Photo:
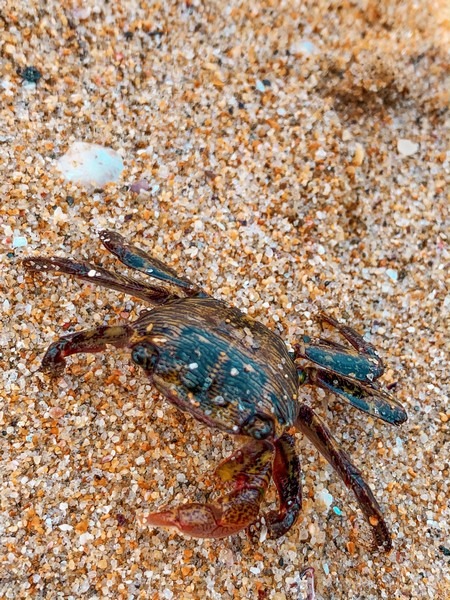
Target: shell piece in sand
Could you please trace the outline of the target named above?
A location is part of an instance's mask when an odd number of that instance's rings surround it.
[[[57,162],[58,169],[61,171],[66,180],[78,183],[85,186],[96,186],[100,187],[109,182],[114,182],[118,181],[124,168],[121,156],[115,151],[110,148],[104,147],[100,145],[83,142],[75,142],[70,147],[66,153]]]

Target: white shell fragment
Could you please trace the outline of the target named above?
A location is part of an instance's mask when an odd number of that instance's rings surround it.
[[[291,45],[289,49],[291,54],[298,55],[312,55],[317,53],[317,48],[312,42],[307,39],[295,40]]]
[[[14,248],[18,248],[27,246],[27,238],[24,236],[14,236],[12,242],[12,247]]]
[[[386,274],[391,280],[396,281],[398,280],[398,271],[395,269],[387,269],[386,272]]]
[[[327,489],[323,489],[317,494],[317,498],[320,504],[322,504],[327,511],[330,507],[333,501],[333,497],[329,492]]]
[[[115,151],[110,148],[104,147],[100,145],[83,142],[74,142],[67,152],[56,162],[65,179],[86,186],[95,186],[100,187],[109,182],[114,182],[118,181],[124,168],[121,156]]]
[[[419,148],[419,144],[415,143],[408,139],[398,139],[397,146],[398,152],[404,156],[412,156],[417,152]]]

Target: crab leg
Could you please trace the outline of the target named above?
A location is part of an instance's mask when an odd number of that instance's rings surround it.
[[[379,362],[381,368],[382,367],[382,363],[374,346],[368,342],[367,343],[360,334],[352,328],[339,322],[335,319],[325,313],[322,310],[318,315],[318,319],[323,322],[325,322],[336,329],[358,352],[368,356],[374,357]]]
[[[382,361],[373,345],[365,341],[363,337],[351,327],[342,324],[326,314],[321,312],[318,318],[333,327],[353,346],[354,350],[332,341],[319,338],[311,338],[304,335],[302,343],[295,345],[295,358],[305,358],[317,364],[321,367],[342,376],[366,383],[371,383],[383,374],[384,368]]]
[[[124,293],[139,298],[152,304],[161,304],[167,300],[170,296],[170,292],[163,287],[139,282],[126,276],[113,273],[101,267],[87,262],[55,257],[49,258],[36,257],[23,259],[23,263],[26,269],[32,272],[58,272],[74,276],[85,281]]]
[[[302,376],[305,377],[304,383],[309,383],[331,392],[348,402],[353,406],[362,411],[386,422],[390,424],[399,425],[407,420],[407,414],[405,410],[397,400],[390,394],[382,390],[375,384],[363,384],[327,371],[322,369],[308,367],[305,369],[301,369]]]
[[[347,487],[353,490],[359,505],[362,511],[372,528],[376,543],[382,550],[389,551],[392,547],[390,532],[385,522],[379,506],[369,486],[364,482],[362,474],[351,462],[347,454],[339,448],[330,431],[310,407],[302,403],[295,425],[314,445],[337,472]]]
[[[152,526],[174,527],[181,532],[197,538],[220,538],[228,536],[243,530],[256,521],[259,513],[260,505],[270,481],[274,451],[274,445],[267,441],[252,440],[219,465],[216,472],[222,481],[231,483],[233,487],[231,492],[220,497],[217,501],[206,504],[190,503],[151,514],[145,518],[145,522]]]
[[[138,248],[128,243],[121,235],[114,231],[108,230],[101,230],[99,234],[100,239],[104,246],[119,259],[122,263],[131,268],[142,272],[149,276],[165,282],[165,286],[176,296],[191,296],[195,295],[206,296],[200,289],[200,288],[185,278],[179,277],[174,269]]]
[[[79,353],[93,353],[103,351],[108,344],[120,348],[128,345],[129,340],[133,332],[130,326],[126,325],[120,326],[102,326],[95,328],[74,333],[61,338],[49,346],[42,361],[41,369],[49,373],[57,374],[63,370],[65,365],[65,357]]]
[[[295,451],[294,443],[294,439],[291,435],[284,433],[275,443],[275,455],[273,465],[273,478],[277,488],[279,499],[279,511],[273,511],[266,516],[270,537],[277,538],[283,535],[295,524],[302,505],[301,470],[299,459]]]

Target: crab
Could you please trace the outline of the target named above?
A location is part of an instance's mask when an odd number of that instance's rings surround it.
[[[136,297],[152,306],[134,321],[118,325],[105,325],[65,335],[50,345],[42,361],[42,369],[54,376],[63,371],[67,357],[74,354],[101,352],[109,346],[129,349],[131,360],[142,369],[153,385],[167,400],[199,421],[224,432],[246,438],[244,445],[219,464],[216,474],[221,481],[222,495],[215,501],[204,503],[190,502],[151,513],[144,519],[149,526],[171,527],[196,538],[222,538],[250,528],[264,518],[269,537],[277,538],[287,533],[296,522],[302,505],[301,469],[292,434],[297,430],[307,437],[352,491],[373,532],[375,547],[388,552],[392,546],[391,535],[379,505],[362,475],[313,409],[299,399],[299,389],[307,383],[334,394],[359,410],[391,424],[398,425],[408,419],[405,410],[389,393],[382,390],[376,380],[383,374],[383,363],[375,348],[352,328],[320,311],[319,318],[338,332],[348,342],[348,346],[328,339],[304,337],[289,350],[278,335],[246,314],[209,294],[162,262],[129,243],[115,231],[99,231],[102,244],[125,265],[150,277],[150,282],[116,274],[92,263],[57,257],[37,257],[24,259],[25,267],[32,272],[59,272]],[[278,494],[278,508],[260,516],[261,505],[272,478]]]

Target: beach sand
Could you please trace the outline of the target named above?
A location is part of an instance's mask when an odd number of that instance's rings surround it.
[[[315,569],[316,598],[341,600],[416,599],[445,600],[450,597],[450,383],[450,253],[448,85],[449,10],[446,2],[217,1],[31,2],[3,0],[0,12],[0,245],[1,254],[0,395],[0,599],[241,599],[302,600],[307,597],[301,573],[307,566]],[[352,496],[326,462],[299,433],[296,444],[303,464],[304,506],[298,523],[280,540],[251,540],[243,533],[221,540],[199,540],[142,525],[142,515],[163,505],[208,500],[214,488],[214,467],[238,446],[239,440],[204,426],[179,412],[155,392],[124,350],[72,357],[63,376],[54,379],[38,371],[45,348],[64,333],[138,317],[143,302],[65,277],[29,275],[20,262],[25,256],[73,256],[119,267],[95,237],[98,228],[114,229],[220,298],[234,304],[280,334],[289,346],[304,335],[322,334],[314,315],[320,307],[360,331],[378,348],[387,365],[382,381],[406,408],[410,419],[400,427],[388,426],[309,386],[301,389],[301,399],[315,407],[371,486],[394,536],[392,553],[373,552],[370,531]],[[125,167],[120,180],[97,189],[66,181],[56,167],[58,159],[77,141],[101,144],[121,153]],[[266,507],[276,500],[271,488]]]

